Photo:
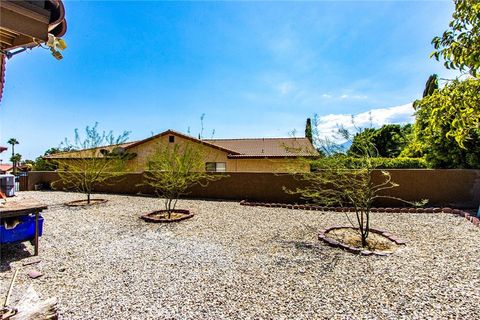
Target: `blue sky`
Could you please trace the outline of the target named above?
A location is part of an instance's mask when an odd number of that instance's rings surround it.
[[[131,140],[141,139],[170,128],[196,135],[200,130],[200,115],[205,112],[205,130],[209,133],[214,129],[216,138],[287,136],[293,130],[303,133],[306,118],[318,113],[325,131],[353,114],[360,114],[359,120],[371,109],[376,118],[374,124],[411,121],[409,103],[420,97],[427,77],[434,72],[446,78],[452,75],[442,68],[442,64],[429,58],[432,48],[430,41],[446,29],[454,7],[450,1],[294,2],[160,2],[66,1],[68,29],[65,39],[68,45],[62,61],[57,61],[45,50],[38,48],[16,56],[7,62],[6,83],[0,109],[0,144],[5,145],[9,137],[16,137],[21,143],[15,149],[26,158],[34,158],[53,146],[57,146],[66,137],[72,137],[74,128],[81,128],[98,121],[101,127],[119,133],[125,130],[131,131]],[[9,155],[5,152],[1,155],[5,162]]]

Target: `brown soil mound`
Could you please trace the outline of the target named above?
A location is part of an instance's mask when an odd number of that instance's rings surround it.
[[[370,231],[367,240],[367,246],[363,248],[362,247],[361,237],[358,230],[351,228],[345,227],[331,230],[324,235],[334,240],[352,247],[364,249],[374,252],[392,253],[398,249],[399,245],[385,236],[376,232]]]
[[[176,209],[170,212],[170,219],[167,210],[161,210],[155,211],[142,215],[140,218],[148,222],[163,223],[173,222],[185,220],[190,218],[195,215],[188,210]]]

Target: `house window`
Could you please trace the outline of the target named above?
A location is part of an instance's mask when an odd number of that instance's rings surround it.
[[[174,143],[175,139],[176,138],[172,135],[170,135],[169,138],[169,143]]]
[[[226,163],[224,162],[207,162],[205,167],[207,172],[226,172]]]

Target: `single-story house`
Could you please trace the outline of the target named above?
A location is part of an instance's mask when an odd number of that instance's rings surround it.
[[[11,173],[13,170],[13,165],[11,164],[0,164],[0,174],[2,174]]]
[[[132,171],[140,172],[145,170],[149,159],[159,145],[172,144],[194,144],[200,146],[203,150],[206,171],[215,172],[308,172],[310,168],[304,158],[318,156],[318,152],[307,138],[303,137],[279,138],[210,139],[200,139],[172,130],[168,130],[161,133],[139,141],[129,142],[118,145],[106,146],[94,149],[93,153],[86,150],[58,153],[43,157],[50,160],[84,157],[94,155],[99,157],[103,156],[101,150],[105,149],[110,151],[118,147],[123,148],[127,152],[135,156],[127,161],[127,168]]]

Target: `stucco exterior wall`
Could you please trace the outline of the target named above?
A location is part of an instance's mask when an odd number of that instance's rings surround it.
[[[168,143],[169,135],[165,135],[146,142],[128,149],[129,152],[137,153],[136,157],[128,162],[128,168],[133,171],[145,171],[148,160],[159,146],[169,144],[173,145],[178,144],[181,148],[187,145],[194,147],[201,148],[201,150],[204,155],[204,162],[227,162],[227,152],[213,148],[209,146],[203,145],[184,138],[179,136],[175,136],[175,141],[172,143]]]
[[[226,172],[289,172],[293,171],[302,172],[309,172],[309,167],[305,163],[296,159],[274,159],[268,158],[242,159],[228,158],[228,152],[209,146],[200,144],[176,135],[174,143],[169,142],[169,135],[165,135],[133,147],[127,150],[130,152],[137,153],[136,157],[127,163],[127,168],[132,171],[140,172],[145,170],[148,159],[152,156],[158,146],[163,144],[179,144],[181,147],[187,145],[201,148],[204,155],[204,162],[222,162],[226,164]]]

